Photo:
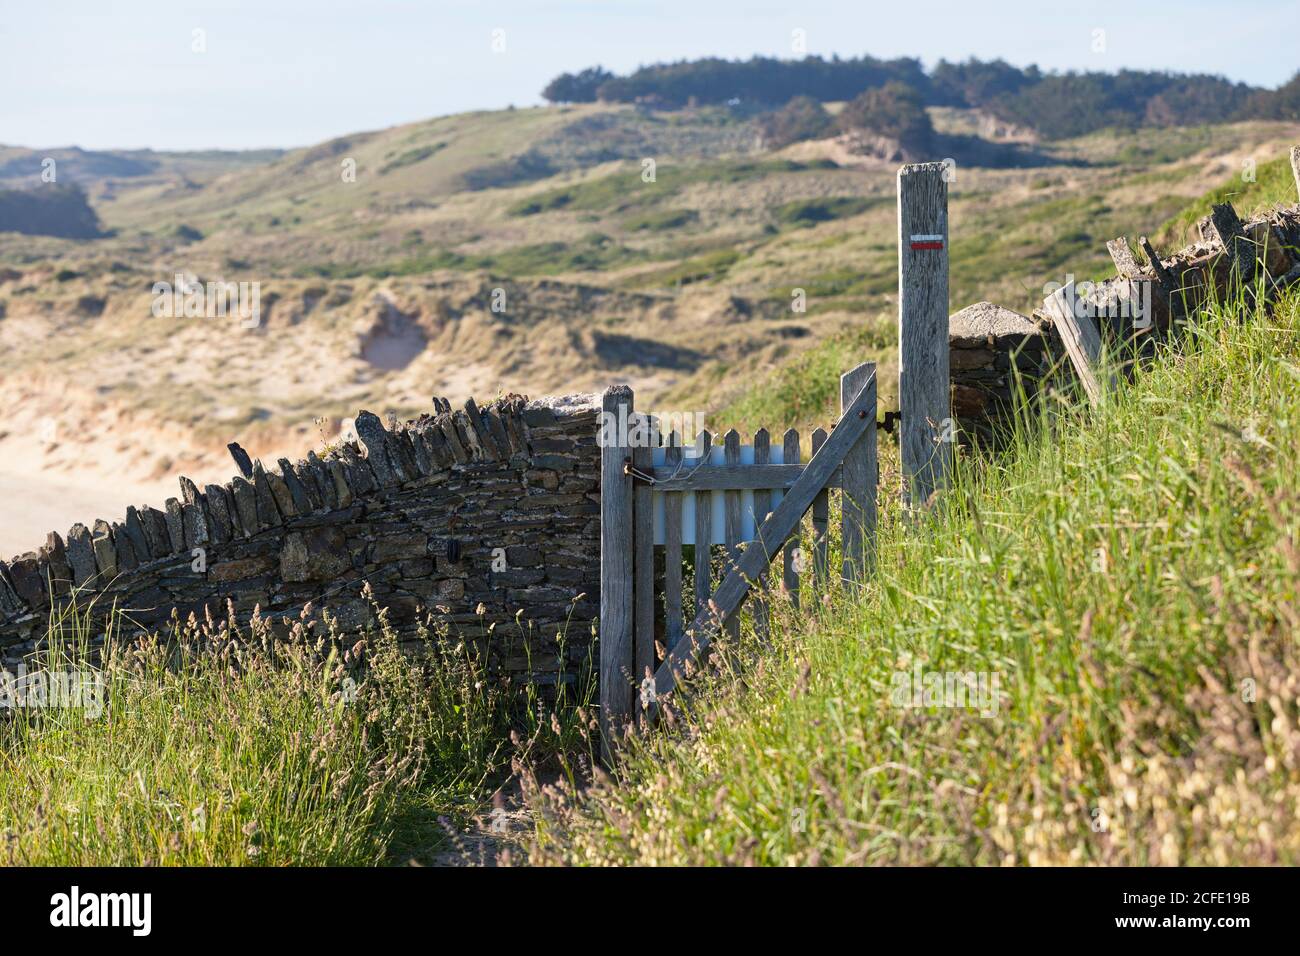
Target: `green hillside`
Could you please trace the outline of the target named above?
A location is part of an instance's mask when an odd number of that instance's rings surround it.
[[[805,593],[802,614],[787,608],[772,647],[736,646],[719,655],[673,728],[637,742],[617,781],[543,799],[537,862],[614,864],[1295,864],[1300,861],[1300,712],[1297,707],[1300,552],[1300,440],[1300,298],[1293,294],[1270,315],[1247,314],[1239,303],[1217,309],[1101,412],[1057,407],[1002,460],[965,461],[940,511],[918,525],[886,507],[877,570],[859,597],[838,593],[824,606]],[[953,676],[970,681],[970,695],[957,696]]]
[[[225,443],[235,438],[258,454],[284,453],[318,437],[317,417],[339,421],[370,405],[409,417],[426,409],[430,395],[547,394],[629,382],[642,402],[704,412],[713,427],[826,423],[825,402],[780,371],[793,362],[838,369],[840,342],[881,365],[883,402],[891,403],[896,255],[895,162],[840,137],[766,149],[752,114],[722,105],[661,111],[644,105],[591,104],[462,114],[351,135],[287,153],[66,155],[59,170],[95,169],[87,194],[105,234],[89,241],[0,232],[0,335],[12,373],[12,402],[30,401],[72,419],[92,410],[69,407],[61,382],[90,391],[87,403],[135,421],[134,432],[183,433],[194,447],[171,455],[172,441],[148,442],[140,459],[149,475],[225,461]],[[947,105],[929,109],[934,129],[957,166],[950,194],[952,309],[984,299],[1027,313],[1040,302],[1044,284],[1107,273],[1106,240],[1155,229],[1255,159],[1262,170],[1300,136],[1295,123],[1267,122],[1147,130],[1140,140],[1114,129],[1038,145],[1002,139],[979,112]],[[256,282],[260,290],[261,322],[251,329],[152,316],[150,289],[180,272],[201,281]],[[377,338],[401,345],[395,369],[370,362]],[[41,150],[3,153],[25,170]],[[498,288],[507,294],[502,311],[490,308]]]

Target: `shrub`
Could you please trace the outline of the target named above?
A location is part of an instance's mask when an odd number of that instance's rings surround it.
[[[821,104],[806,95],[792,98],[782,109],[763,115],[758,121],[765,147],[777,149],[796,142],[821,138],[830,134],[834,128],[834,120]]]

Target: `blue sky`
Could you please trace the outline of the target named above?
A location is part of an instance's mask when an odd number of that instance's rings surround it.
[[[306,145],[338,135],[460,111],[539,103],[539,90],[557,73],[599,63],[619,73],[649,62],[704,56],[791,55],[792,30],[805,30],[809,54],[919,56],[928,67],[939,59],[996,58],[1047,69],[1163,69],[1217,73],[1258,85],[1277,86],[1299,69],[1300,4],[1296,0],[1156,3],[1072,3],[1060,11],[1044,0],[887,2],[868,0],[777,2],[770,0],[424,0],[277,0],[206,2],[184,0],[0,0],[0,143],[50,147],[195,149]],[[207,52],[194,52],[194,30],[203,30]],[[504,52],[493,52],[493,30],[504,30]],[[1105,52],[1094,52],[1094,30],[1105,30]]]

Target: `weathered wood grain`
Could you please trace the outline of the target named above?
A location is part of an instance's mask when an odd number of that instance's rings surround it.
[[[740,555],[740,534],[742,517],[740,491],[736,490],[727,490],[724,501],[726,564],[727,573],[735,567]],[[727,468],[738,468],[740,464],[740,440],[738,432],[731,428],[724,436],[724,460]],[[733,639],[739,637],[739,617],[733,617],[727,624],[728,633]]]
[[[1300,197],[1300,145],[1290,147],[1290,163],[1295,181],[1298,195]]]
[[[813,580],[815,589],[821,591],[827,586],[829,565],[828,552],[829,518],[829,492],[824,488],[815,498],[812,507],[811,521],[814,539],[813,550]],[[813,431],[811,439],[811,451],[814,456],[826,441],[827,433],[824,428],[819,427]]]
[[[653,469],[656,491],[671,492],[744,490],[783,490],[793,486],[802,472],[804,466],[797,464],[743,464],[733,467],[710,465],[687,466],[679,471],[676,467],[659,466]],[[839,488],[842,478],[838,469],[827,483],[827,488]]]
[[[872,565],[876,524],[876,490],[878,475],[876,435],[876,380],[874,363],[864,363],[841,376],[841,408],[843,414],[861,390],[869,389],[871,401],[868,407],[858,413],[867,419],[869,425],[843,458],[842,527],[842,578],[844,582],[858,584],[864,582]]]
[[[1100,368],[1103,359],[1101,339],[1095,322],[1087,314],[1079,315],[1080,310],[1075,307],[1075,285],[1072,281],[1044,299],[1044,312],[1052,318],[1082,385],[1091,403],[1095,405],[1102,402],[1106,388],[1102,385],[1104,379],[1107,386],[1114,384]]]
[[[898,174],[899,273],[899,365],[900,447],[906,500],[915,506],[927,503],[946,477],[951,444],[942,438],[951,431],[948,330],[949,296],[947,189],[944,163],[903,165]],[[913,248],[912,236],[931,235],[942,237],[942,248]]]
[[[1245,234],[1242,222],[1231,203],[1213,204],[1208,223],[1208,229],[1212,237],[1230,257],[1239,281],[1243,283],[1249,282],[1254,275],[1256,263],[1254,249]]]
[[[664,590],[665,624],[665,643],[668,650],[676,646],[684,631],[682,601],[683,584],[682,573],[682,551],[683,529],[682,522],[683,498],[681,493],[669,493],[664,496],[665,523],[664,528],[665,555]],[[682,460],[682,448],[674,432],[665,451],[665,457],[668,467],[675,468]]]
[[[785,544],[783,551],[783,571],[782,580],[783,588],[795,609],[799,604],[799,573],[796,563],[796,557],[799,547],[799,543],[796,537]],[[795,464],[801,461],[801,446],[799,433],[794,429],[788,429],[783,436],[783,456],[786,464]]]
[[[768,584],[768,573],[766,565],[758,581],[758,590],[752,603],[755,630],[760,640],[766,640],[769,633],[769,608],[766,595]],[[770,460],[770,435],[767,429],[761,429],[755,433],[753,442],[755,466],[768,467]],[[759,528],[770,512],[772,494],[769,489],[754,490],[753,505],[755,528]]]
[[[654,507],[652,487],[645,481],[634,481],[634,594],[635,631],[634,642],[634,676],[638,683],[654,671],[657,664],[655,652],[655,598],[653,512]],[[648,444],[632,449],[633,466],[643,471],[651,466],[653,461],[653,448]],[[640,710],[639,695],[634,694],[635,709]]]
[[[711,562],[712,514],[712,493],[704,492],[695,494],[695,567],[694,571],[695,613],[699,614],[707,604],[712,591]],[[696,446],[702,458],[706,461],[712,446],[712,435],[704,430],[698,435]]]
[[[1123,278],[1137,278],[1142,274],[1142,270],[1132,252],[1126,237],[1119,237],[1107,242],[1107,249],[1116,268],[1117,274]]]
[[[601,509],[600,542],[601,582],[599,627],[602,752],[606,762],[612,761],[614,751],[633,715],[634,645],[633,493],[631,476],[625,472],[631,451],[618,441],[610,441],[601,450]],[[633,410],[634,394],[628,386],[611,386],[602,395],[602,413],[629,420]]]

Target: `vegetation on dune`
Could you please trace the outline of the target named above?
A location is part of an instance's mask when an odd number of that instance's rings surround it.
[[[680,191],[689,186],[700,184],[731,185],[758,180],[770,175],[836,168],[833,162],[802,163],[790,160],[730,160],[707,163],[656,165],[653,179],[644,179],[642,167],[632,167],[572,185],[553,188],[517,201],[507,210],[513,216],[529,216],[552,211],[619,212],[667,200],[680,199]]]
[[[1099,412],[1052,401],[1020,428],[1005,458],[961,458],[941,508],[908,520],[891,501],[884,505],[876,571],[859,593],[804,594],[801,613],[784,604],[771,645],[760,650],[749,637],[715,655],[670,727],[633,743],[618,778],[578,795],[562,787],[542,790],[536,862],[613,864],[1016,863],[1225,864],[1300,863],[1300,655],[1296,639],[1300,621],[1300,439],[1300,297],[1291,295],[1271,315],[1252,313],[1239,301],[1215,307]]]
[[[761,384],[747,389],[723,405],[711,418],[730,427],[737,427],[749,433],[761,427],[770,429],[826,427],[837,418],[839,404],[839,377],[845,371],[865,361],[877,361],[881,391],[879,395],[881,407],[888,407],[894,396],[882,367],[893,360],[896,332],[892,319],[860,324],[848,330],[825,338],[778,367],[763,371]]]
[[[1231,202],[1243,217],[1258,211],[1273,203],[1293,203],[1296,184],[1288,157],[1280,157],[1260,164],[1251,169],[1248,178],[1246,170],[1228,180],[1224,184],[1191,203],[1161,225],[1155,234],[1161,242],[1171,245],[1199,240],[1199,235],[1194,235],[1194,227],[1201,218],[1210,214],[1212,205]]]
[[[557,77],[542,92],[550,102],[637,102],[672,108],[701,104],[733,103],[748,107],[786,104],[784,120],[768,119],[781,129],[796,130],[817,116],[806,103],[843,101],[893,85],[901,86],[924,105],[974,107],[1055,140],[1109,127],[1127,129],[1224,122],[1250,118],[1300,119],[1300,77],[1277,90],[1260,89],[1214,76],[1126,70],[1116,72],[1042,72],[1036,65],[1020,69],[1001,60],[952,63],[942,60],[928,74],[917,59],[879,60],[869,56],[830,60],[809,56],[786,60],[763,57],[732,61],[716,58],[644,66],[626,76],[615,76],[598,67]]]
[[[836,119],[839,127],[847,131],[859,131],[896,140],[904,147],[920,154],[929,148],[934,136],[934,130],[920,94],[903,84],[895,82],[879,88],[864,91],[847,104]]]
[[[819,139],[832,134],[835,128],[835,121],[819,101],[807,96],[795,96],[781,108],[763,115],[758,122],[765,146],[771,149],[778,149],[796,142]]]
[[[102,680],[98,707],[15,709],[0,716],[0,862],[25,865],[369,865],[431,860],[464,817],[481,803],[514,752],[508,740],[513,729],[522,754],[545,761],[544,752],[587,750],[584,700],[561,697],[556,707],[544,706],[537,687],[510,688],[489,677],[475,647],[422,629],[418,656],[404,653],[386,622],[371,632],[349,635],[304,616],[283,634],[268,620],[177,623],[170,633],[125,642],[111,630],[102,670],[88,667],[88,613],[71,610],[51,620],[51,650],[28,672],[97,674]]]

